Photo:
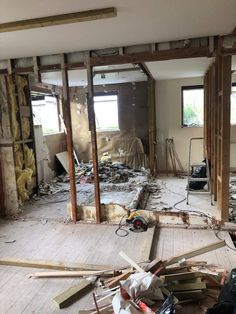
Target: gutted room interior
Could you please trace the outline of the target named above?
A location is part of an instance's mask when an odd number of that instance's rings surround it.
[[[134,0],[126,1],[58,0],[56,4],[52,2],[0,0],[0,264],[0,313],[103,313],[127,314],[150,313],[234,313],[236,309],[236,298],[234,290],[236,267],[236,33],[236,4],[235,0],[195,1]]]

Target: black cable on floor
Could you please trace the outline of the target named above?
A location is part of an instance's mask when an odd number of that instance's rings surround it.
[[[179,211],[182,212],[187,213],[185,212],[195,213],[200,216],[205,217],[211,220],[211,221],[215,219],[211,217],[211,216],[201,211],[195,210],[185,210],[175,207],[179,204],[185,201],[186,200],[186,196],[185,198],[184,195],[181,194],[173,191],[168,188],[165,185],[166,190],[167,190],[172,193],[183,197],[183,199],[177,202],[173,205],[174,208]],[[213,229],[216,237],[220,240],[224,240],[219,235],[219,234],[221,231],[218,226],[218,229]],[[227,242],[226,245],[230,250],[236,251],[236,248],[231,247]]]
[[[125,214],[121,217],[118,228],[115,230],[115,234],[120,237],[124,237],[128,236],[129,232],[128,230],[124,229],[124,227],[128,226],[128,223],[127,222],[123,223],[122,222],[125,216],[127,216],[127,214]]]

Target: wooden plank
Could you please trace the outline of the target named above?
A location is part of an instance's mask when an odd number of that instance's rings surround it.
[[[56,262],[44,260],[30,260],[24,259],[4,258],[0,258],[0,265],[10,266],[23,267],[36,268],[47,269],[66,270],[70,271],[89,270],[113,270],[114,268],[113,266],[105,265],[98,265],[78,263],[70,263],[66,264],[61,262]]]
[[[122,251],[118,254],[123,258],[123,259],[127,261],[130,265],[140,272],[145,272],[145,270],[144,270],[135,262],[128,256]]]
[[[29,278],[33,277],[42,278],[50,278],[73,277],[93,276],[97,276],[101,275],[106,276],[112,276],[113,274],[113,272],[100,271],[57,271],[55,272],[39,272],[33,273],[29,275]]]
[[[69,166],[70,186],[71,200],[70,215],[72,220],[75,222],[77,221],[77,195],[75,177],[75,170],[73,150],[72,124],[71,117],[71,108],[70,99],[69,82],[67,64],[67,60],[66,55],[63,55],[61,64],[62,68],[61,73],[62,73],[63,93],[63,99],[62,104],[63,116],[66,129],[66,136]]]
[[[177,281],[193,279],[195,278],[202,277],[205,275],[203,273],[199,272],[185,272],[183,273],[179,273],[175,274],[175,273],[163,276],[164,281],[167,282],[179,280]]]
[[[166,266],[171,265],[177,263],[183,259],[187,259],[203,254],[217,249],[225,246],[226,244],[224,240],[220,241],[218,241],[214,243],[201,247],[195,250],[192,250],[183,254],[181,254],[170,259],[166,262]]]
[[[92,10],[90,10],[77,12],[50,16],[36,18],[32,19],[22,20],[12,22],[2,23],[0,25],[0,33],[16,31],[51,26],[68,24],[72,23],[76,23],[101,19],[113,17],[116,17],[117,15],[116,9],[114,7],[105,8]]]
[[[127,271],[129,272],[124,272],[124,273],[118,276],[113,279],[108,283],[106,284],[105,282],[105,284],[109,289],[113,288],[117,286],[121,280],[124,280],[128,278],[133,272],[134,271]]]
[[[203,282],[199,283],[191,283],[177,284],[170,286],[165,287],[171,292],[180,291],[182,291],[197,290],[206,289],[206,284]]]
[[[53,299],[57,306],[61,309],[66,307],[70,305],[76,301],[83,296],[84,296],[84,294],[90,290],[93,285],[91,281],[85,280],[83,280],[77,285],[73,287],[71,287],[65,291],[58,295]]]

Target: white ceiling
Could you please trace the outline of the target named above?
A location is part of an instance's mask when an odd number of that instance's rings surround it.
[[[195,58],[183,59],[163,61],[151,62],[146,63],[150,71],[156,80],[174,79],[179,78],[202,77],[206,72],[208,68],[214,59],[210,58],[203,57],[201,58]]]
[[[93,71],[108,70],[112,70],[116,69],[118,72],[110,73],[106,73],[104,78],[101,77],[101,74],[96,74],[94,77],[94,85],[101,85],[134,82],[143,81],[147,80],[146,76],[141,70],[137,71],[128,72],[119,72],[119,69],[123,68],[135,68],[130,64],[125,64],[123,65],[115,65],[111,66],[95,67]],[[87,86],[87,75],[86,70],[74,70],[72,71],[68,71],[69,77],[69,86]],[[42,73],[42,81],[45,83],[57,85],[62,86],[62,77],[60,72],[50,72],[46,73]]]
[[[116,18],[112,18],[87,22],[71,24],[5,33],[0,33],[0,59],[13,58],[56,53],[86,50],[146,43],[183,39],[204,36],[230,33],[236,25],[235,15],[236,9],[236,0],[224,0],[150,0],[146,1],[142,0],[101,0],[97,1],[91,0],[58,0],[54,1],[42,0],[0,0],[0,23],[59,14],[113,6],[117,7],[118,15]]]

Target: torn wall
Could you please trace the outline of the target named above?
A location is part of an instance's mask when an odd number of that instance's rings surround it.
[[[6,214],[13,214],[18,212],[19,210],[17,194],[16,183],[15,168],[14,164],[13,145],[11,133],[9,115],[7,95],[6,82],[4,76],[0,76],[0,150],[2,181],[4,182],[3,187],[4,199]]]
[[[103,153],[107,152],[112,155],[112,159],[124,162],[135,168],[141,166],[148,167],[148,162],[147,158],[148,150],[148,141],[149,137],[148,132],[148,107],[147,86],[147,82],[138,82],[134,83],[115,84],[103,86],[95,86],[94,89],[95,94],[98,92],[118,92],[118,99],[119,131],[97,132],[98,152],[100,159]],[[70,89],[71,93],[71,102],[72,124],[74,145],[80,160],[86,161],[86,162],[92,159],[91,145],[91,140],[88,122],[87,104],[87,88],[77,87]]]

